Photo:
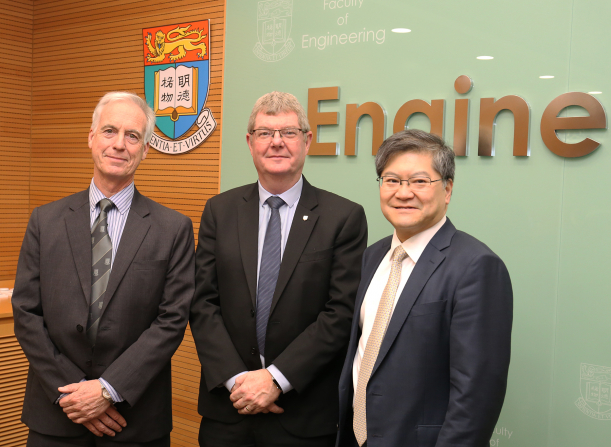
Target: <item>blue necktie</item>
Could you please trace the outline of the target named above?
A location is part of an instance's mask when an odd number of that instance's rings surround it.
[[[100,213],[93,226],[91,231],[92,239],[92,289],[86,333],[92,347],[95,345],[101,313],[104,301],[104,297],[110,274],[111,269],[112,251],[112,243],[108,232],[107,217],[107,213],[114,205],[110,200],[105,198],[100,201]]]
[[[273,297],[276,286],[281,260],[281,222],[279,212],[279,208],[286,203],[280,197],[270,196],[266,202],[271,207],[271,213],[266,232],[262,252],[258,283],[257,294],[256,332],[259,351],[261,356],[265,356],[265,347],[266,331]]]

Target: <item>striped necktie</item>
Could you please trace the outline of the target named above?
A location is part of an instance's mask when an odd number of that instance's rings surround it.
[[[257,294],[256,332],[259,351],[261,356],[265,356],[265,347],[266,331],[272,302],[278,277],[281,260],[281,221],[279,213],[279,208],[286,203],[280,197],[272,196],[265,201],[271,207],[271,214],[266,231],[260,264]]]
[[[92,289],[86,333],[92,347],[95,346],[99,323],[104,302],[104,297],[108,282],[111,270],[112,250],[112,243],[108,232],[107,217],[107,213],[114,205],[110,200],[105,198],[100,201],[100,213],[93,226],[91,231],[92,239]]]
[[[363,445],[367,439],[366,406],[366,392],[367,384],[376,361],[383,340],[387,329],[401,276],[402,261],[408,256],[401,245],[398,245],[393,253],[391,261],[391,271],[377,310],[372,329],[367,341],[363,358],[361,362],[358,376],[357,387],[355,396],[353,426],[354,433],[359,446]]]

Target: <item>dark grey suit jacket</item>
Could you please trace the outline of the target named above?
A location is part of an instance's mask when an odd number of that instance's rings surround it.
[[[399,298],[383,341],[367,387],[367,447],[482,447],[487,446],[503,404],[509,364],[512,318],[512,288],[507,270],[501,259],[482,243],[467,234],[457,230],[448,219],[425,248]],[[387,237],[370,246],[364,254],[362,278],[358,293],[348,352],[340,381],[340,419],[338,447],[353,447],[354,440],[352,420],[353,387],[352,366],[360,337],[359,318],[363,299],[376,270],[391,246],[391,237]]]
[[[364,211],[361,206],[338,196],[312,186],[305,180],[285,248],[270,314],[266,338],[266,363],[275,364],[293,386],[293,390],[281,396],[278,403],[286,412],[277,416],[285,429],[298,436],[318,436],[336,433],[338,413],[337,386],[345,354],[359,278],[362,254],[366,246],[367,229]],[[256,339],[255,320],[257,277],[259,202],[257,183],[227,191],[209,200],[203,212],[196,255],[196,291],[191,312],[191,326],[202,368],[198,411],[203,417],[230,423],[249,416],[238,415],[222,383],[241,371],[262,369]]]
[[[87,432],[83,426],[72,422],[55,402],[59,396],[58,387],[85,379],[105,378],[125,400],[116,407],[127,421],[127,427],[114,438],[118,441],[149,441],[171,432],[171,378],[170,359],[182,340],[194,289],[194,240],[191,220],[135,192],[111,273],[105,297],[95,350],[90,349],[85,332],[91,288],[91,245],[89,195],[87,190],[33,210],[20,253],[13,299],[15,333],[30,363],[22,419],[31,430],[54,436],[78,436]]]

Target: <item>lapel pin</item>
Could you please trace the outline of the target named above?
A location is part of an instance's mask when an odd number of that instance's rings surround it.
[[[304,215],[303,218],[304,221],[307,221],[308,220],[308,216],[306,215]]]

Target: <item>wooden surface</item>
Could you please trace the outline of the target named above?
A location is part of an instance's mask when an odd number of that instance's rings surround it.
[[[0,304],[0,446],[25,446],[28,429],[20,420],[27,376],[28,362],[14,335],[12,311],[10,299],[1,299]],[[0,288],[11,288],[15,285],[13,280],[0,281]]]
[[[29,170],[31,143],[30,135],[31,117],[32,48],[33,24],[33,0],[0,0],[0,35],[5,43],[6,50],[0,59],[0,143],[0,165],[2,169],[0,180],[0,280],[13,279],[15,274],[19,251],[29,216]]]

